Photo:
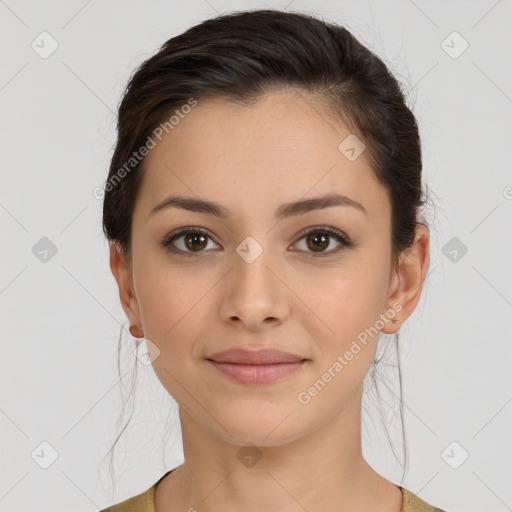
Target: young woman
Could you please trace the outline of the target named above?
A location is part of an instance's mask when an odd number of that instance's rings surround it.
[[[374,471],[362,456],[360,420],[364,378],[373,367],[380,333],[395,335],[417,306],[429,264],[429,230],[420,215],[423,204],[421,147],[416,121],[397,82],[381,60],[342,27],[303,14],[264,10],[234,13],[208,20],[169,40],[133,74],[119,108],[118,139],[105,188],[103,224],[110,246],[110,263],[133,336],[146,339],[151,362],[162,384],[179,405],[185,463],[162,476],[149,490],[105,510],[158,512],[193,511],[296,512],[440,511]]]

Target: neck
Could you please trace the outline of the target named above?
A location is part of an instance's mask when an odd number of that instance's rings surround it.
[[[376,473],[362,457],[360,431],[360,395],[358,407],[339,415],[321,429],[309,433],[288,443],[271,446],[235,444],[220,438],[202,425],[198,424],[188,412],[180,408],[185,463],[171,473],[172,478],[155,493],[155,509],[169,511],[171,503],[176,504],[176,510],[199,510],[206,512],[221,510],[226,512],[243,511],[288,512],[301,510],[314,511],[331,511],[357,512],[371,509],[386,512],[397,512],[401,510],[402,496],[399,488]]]

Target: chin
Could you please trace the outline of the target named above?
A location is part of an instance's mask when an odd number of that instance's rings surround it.
[[[230,424],[227,418],[219,419],[219,423],[224,426],[231,436],[227,434],[225,430],[216,425],[212,425],[217,435],[228,443],[242,447],[247,445],[251,445],[259,447],[269,447],[282,446],[290,443],[306,435],[308,428],[301,429],[297,422],[289,421],[293,415],[292,413],[287,420],[285,419],[288,413],[274,417],[269,417],[263,420],[260,416],[258,419],[255,415],[246,417],[242,420],[238,419],[235,423]]]

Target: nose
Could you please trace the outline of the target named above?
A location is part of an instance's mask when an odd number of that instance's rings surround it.
[[[289,298],[290,292],[284,283],[277,264],[270,257],[270,251],[263,250],[254,260],[248,260],[236,253],[233,259],[233,267],[225,278],[221,288],[221,312],[223,319],[230,322],[243,324],[247,330],[256,331],[266,327],[276,326],[285,321],[289,314]]]

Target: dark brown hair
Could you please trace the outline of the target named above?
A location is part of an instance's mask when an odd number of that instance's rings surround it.
[[[103,211],[103,229],[107,238],[118,243],[126,260],[130,260],[132,213],[143,173],[144,159],[125,167],[135,151],[144,146],[155,129],[192,98],[199,101],[217,97],[250,106],[267,93],[286,88],[312,95],[355,134],[366,146],[365,155],[375,175],[389,193],[392,211],[391,236],[394,265],[398,262],[399,254],[412,246],[421,208],[426,201],[422,197],[422,157],[419,133],[415,117],[407,104],[400,84],[381,59],[361,43],[345,27],[323,21],[307,14],[268,10],[258,10],[230,13],[206,20],[165,42],[157,53],[141,64],[131,77],[119,107],[117,130],[118,136],[105,188]],[[402,425],[405,468],[407,460],[402,410],[402,388],[400,383],[400,409]],[[368,375],[375,381],[375,365],[380,361],[376,358]],[[124,168],[122,180],[119,171]]]

